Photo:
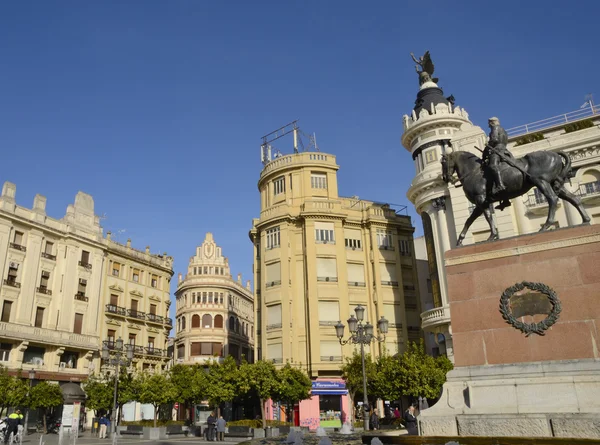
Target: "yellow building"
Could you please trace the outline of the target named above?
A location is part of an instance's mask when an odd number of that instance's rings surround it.
[[[334,155],[318,152],[303,152],[278,157],[265,162],[258,184],[261,206],[260,218],[254,219],[250,237],[254,245],[254,278],[256,291],[257,358],[272,361],[278,365],[288,362],[302,366],[312,379],[340,377],[344,357],[352,356],[353,345],[341,346],[335,334],[334,326],[340,319],[345,323],[359,303],[366,308],[366,320],[375,325],[383,315],[390,321],[385,346],[391,354],[402,352],[408,340],[418,340],[421,336],[420,313],[412,239],[414,229],[408,216],[401,215],[386,205],[354,198],[343,198],[338,195],[336,159]],[[379,345],[370,352],[378,356],[383,345]]]
[[[185,278],[180,273],[176,293],[176,333],[174,348],[176,354],[175,363],[191,364],[202,363],[215,359],[219,360],[227,356],[233,356],[238,362],[244,358],[252,363],[254,356],[254,299],[249,281],[243,287],[241,274],[238,274],[237,281],[232,280],[228,259],[222,255],[221,247],[217,246],[211,233],[207,233],[203,243],[196,248],[196,253],[190,260]]]
[[[0,269],[3,275],[0,285],[0,363],[13,372],[35,370],[35,379],[78,382],[86,379],[90,374],[109,370],[102,366],[99,352],[104,341],[112,341],[121,336],[125,342],[136,342],[134,365],[141,369],[151,365],[164,365],[169,359],[164,351],[172,322],[168,319],[169,297],[169,282],[172,275],[172,257],[150,254],[148,248],[144,252],[116,243],[103,235],[99,217],[94,214],[94,201],[90,195],[79,192],[63,218],[55,219],[46,215],[46,198],[36,194],[32,209],[16,205],[16,185],[5,182],[0,199]]]

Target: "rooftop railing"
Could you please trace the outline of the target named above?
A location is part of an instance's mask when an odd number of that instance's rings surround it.
[[[538,121],[515,127],[506,130],[509,136],[510,137],[514,137],[540,131],[549,128],[591,117],[600,116],[600,105],[593,106],[589,106],[574,111]]]

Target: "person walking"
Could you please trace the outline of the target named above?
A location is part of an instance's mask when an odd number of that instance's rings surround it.
[[[107,438],[107,432],[109,425],[110,427],[110,422],[104,413],[100,419],[99,424],[100,424],[99,437],[100,439],[104,439]]]
[[[377,430],[379,427],[379,418],[375,409],[374,409],[370,417],[370,429],[373,430]]]
[[[21,442],[23,436],[24,424],[23,426],[24,418],[24,417],[20,410],[15,411],[19,417],[18,431],[16,436],[14,436],[13,441],[15,443]]]
[[[224,441],[224,437],[226,429],[226,422],[223,416],[219,416],[218,420],[216,421],[217,437],[217,441]]]
[[[417,421],[416,416],[416,410],[414,405],[412,405],[405,411],[404,418],[408,435],[418,435]]]
[[[7,424],[8,422],[7,428],[4,439],[4,444],[8,444],[10,439],[12,444],[12,439],[17,436],[18,432],[18,427],[21,422],[21,418],[18,412],[12,412],[8,417]]]
[[[215,440],[215,436],[216,418],[214,412],[211,412],[208,418],[207,419],[207,440],[209,441],[213,441]]]

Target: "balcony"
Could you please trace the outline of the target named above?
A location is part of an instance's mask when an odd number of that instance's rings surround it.
[[[89,270],[93,269],[92,268],[92,264],[87,262],[81,261],[78,262],[79,266],[83,267]]]
[[[19,250],[23,252],[26,252],[26,247],[16,243],[9,243],[10,247],[16,250]]]
[[[591,182],[580,184],[577,193],[583,201],[590,200],[594,198],[600,198],[600,180]]]
[[[50,260],[56,261],[56,255],[52,255],[44,252],[41,253],[42,258],[44,258]]]
[[[37,288],[37,292],[43,294],[49,295],[50,296],[52,295],[52,291],[45,286],[41,286]]]
[[[112,314],[123,316],[126,316],[126,309],[122,307],[116,306],[118,305],[107,304],[105,307],[105,312]]]
[[[152,347],[146,347],[145,350],[145,354],[147,355],[161,357],[165,355],[166,355],[166,351]]]
[[[0,322],[0,335],[3,339],[7,338],[13,340],[22,341],[26,340],[39,343],[41,338],[45,344],[62,346],[66,346],[93,351],[98,350],[98,338],[96,337],[83,334],[78,334],[71,332],[60,331],[53,329],[38,328],[30,326],[20,325],[12,323],[6,323]]]
[[[336,277],[317,277],[317,281],[322,282],[337,282],[338,280],[338,278]]]
[[[132,309],[127,309],[127,316],[134,318],[143,320],[146,318],[146,314],[143,312]]]
[[[17,282],[15,278],[11,278],[9,277],[8,279],[4,279],[3,281],[4,285],[16,288],[20,288],[21,287],[21,283],[19,282]]]
[[[88,297],[87,296],[86,297],[84,292],[77,292],[74,297],[75,300],[87,302],[89,301]]]
[[[164,317],[154,314],[150,313],[148,314],[146,314],[146,320],[149,322],[151,322],[159,324],[163,324],[164,322]]]
[[[349,280],[348,285],[348,286],[353,287],[366,287],[366,283],[364,282],[350,282]]]
[[[173,322],[171,318],[165,317],[164,318],[164,323],[168,326],[173,326]]]
[[[421,313],[422,327],[423,331],[436,332],[436,328],[442,328],[450,324],[450,314],[449,305],[444,305],[446,306],[431,309]]]
[[[342,360],[342,356],[320,356],[321,362],[341,362]]]

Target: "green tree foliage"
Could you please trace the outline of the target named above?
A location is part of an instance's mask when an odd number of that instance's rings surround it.
[[[43,414],[44,432],[47,432],[46,417],[47,409],[59,406],[63,404],[63,395],[60,386],[55,384],[51,384],[46,381],[40,381],[37,385],[33,386],[30,392],[29,403],[30,407],[34,409],[41,409]]]
[[[208,366],[208,372],[205,383],[205,395],[211,405],[217,409],[217,414],[219,414],[219,408],[222,403],[232,401],[240,393],[246,393],[246,388],[241,390],[240,381],[240,371],[235,360],[232,356],[228,356],[220,363],[214,359]]]
[[[386,400],[397,400],[401,398],[403,394],[403,389],[399,384],[399,375],[401,367],[400,366],[399,359],[388,354],[382,354],[377,360],[375,364],[376,374],[372,380],[372,384],[370,385],[370,389],[374,396]]]
[[[85,384],[84,389],[87,397],[86,402],[86,407],[95,411],[95,415],[99,416],[101,412],[108,412],[113,408],[114,386],[114,381],[111,379],[103,379],[97,376],[91,376]]]
[[[266,361],[258,361],[253,364],[243,363],[240,367],[240,383],[239,390],[244,393],[250,390],[255,391],[260,401],[261,411],[263,422],[263,428],[267,427],[264,410],[266,401],[277,396],[280,390],[280,385],[278,373],[273,363]]]
[[[28,404],[27,395],[29,388],[28,383],[23,379],[8,374],[8,369],[0,365],[0,414],[6,409],[10,407],[22,407]]]
[[[346,358],[346,362],[342,367],[342,376],[346,383],[352,403],[353,408],[357,400],[357,395],[363,395],[363,380],[361,354],[355,350],[352,356]],[[367,392],[369,396],[373,397],[373,383],[377,377],[377,370],[375,364],[372,359],[370,354],[365,354],[365,371],[367,378]]]
[[[276,399],[283,402],[286,406],[287,413],[291,413],[295,404],[303,400],[310,398],[310,393],[312,382],[305,372],[298,368],[291,366],[288,362],[284,367],[277,371],[276,376],[279,382],[279,387],[276,395]]]
[[[135,386],[139,389],[138,402],[145,404],[152,404],[154,408],[154,427],[157,427],[157,422],[158,412],[161,405],[169,404],[176,401],[177,391],[174,384],[170,380],[167,375],[158,373],[150,374],[143,372],[135,376]]]
[[[192,366],[177,364],[170,369],[170,379],[174,386],[176,391],[176,395],[175,400],[181,403],[189,409],[196,403],[198,403],[204,399],[207,386],[207,377],[203,368],[199,365]],[[192,419],[192,413],[189,413],[189,418]]]

